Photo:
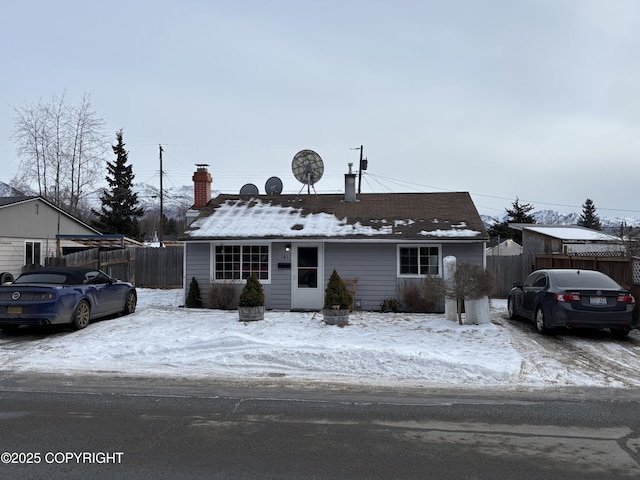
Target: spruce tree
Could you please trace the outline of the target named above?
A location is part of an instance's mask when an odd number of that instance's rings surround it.
[[[104,190],[100,198],[102,205],[99,212],[91,210],[99,218],[94,223],[95,227],[106,234],[121,234],[136,239],[140,236],[139,218],[143,215],[143,209],[138,206],[137,194],[132,191],[134,175],[132,170],[132,166],[127,164],[128,160],[128,152],[124,149],[123,130],[116,132],[117,144],[111,148],[116,156],[115,162],[107,162],[107,169],[108,175],[105,177],[110,189]]]
[[[186,306],[190,308],[202,308],[203,304],[201,298],[201,294],[200,290],[199,285],[195,277],[192,277],[186,301]]]
[[[602,230],[602,225],[599,217],[596,212],[596,208],[593,201],[591,199],[587,198],[585,202],[582,206],[582,212],[579,220],[577,225],[596,230]]]
[[[513,229],[508,226],[509,223],[523,223],[532,224],[536,223],[535,218],[531,212],[532,212],[535,207],[530,204],[521,204],[517,196],[510,209],[506,208],[507,218],[504,222],[497,223],[488,229],[488,232],[491,237],[499,237],[500,241],[511,239],[520,244],[522,243],[522,232],[518,230]]]

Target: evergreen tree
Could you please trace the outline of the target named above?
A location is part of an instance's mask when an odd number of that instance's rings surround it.
[[[201,294],[198,283],[195,277],[193,276],[190,284],[186,301],[186,306],[190,308],[202,308],[203,304],[201,298]]]
[[[504,222],[497,223],[488,229],[488,232],[491,237],[498,237],[501,242],[507,239],[511,239],[520,244],[522,243],[522,232],[518,230],[513,229],[508,226],[509,223],[523,223],[532,224],[536,223],[533,214],[529,213],[534,209],[534,206],[530,204],[520,204],[519,199],[516,197],[511,209],[506,208],[507,218]]]
[[[602,225],[599,217],[596,212],[596,208],[593,201],[591,199],[587,198],[585,202],[582,206],[582,212],[579,220],[577,225],[596,230],[602,230]]]
[[[337,305],[341,309],[350,309],[353,300],[345,284],[335,269],[334,269],[330,277],[325,290],[324,307],[326,309],[331,309]]]
[[[136,239],[140,236],[139,218],[143,215],[143,209],[139,207],[137,195],[132,190],[134,176],[131,165],[127,165],[128,159],[128,152],[124,149],[123,130],[116,132],[117,144],[112,147],[116,158],[116,162],[107,162],[107,168],[108,174],[105,178],[111,190],[104,190],[100,198],[102,204],[100,212],[92,210],[99,219],[93,223],[95,227],[106,234],[121,234]]]

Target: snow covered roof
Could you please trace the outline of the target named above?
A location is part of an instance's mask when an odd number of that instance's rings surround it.
[[[522,225],[522,229],[542,234],[551,237],[567,241],[620,241],[617,237],[595,230],[574,225],[549,226],[543,225],[534,225]]]
[[[423,241],[427,239],[452,240],[483,240],[488,238],[484,225],[468,193],[464,192],[446,192],[442,193],[407,193],[361,194],[356,202],[345,202],[342,194],[318,195],[219,195],[211,200],[186,231],[184,240],[267,238],[314,238],[373,239]]]

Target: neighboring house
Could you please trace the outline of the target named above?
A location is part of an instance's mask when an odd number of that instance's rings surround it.
[[[57,256],[87,247],[82,244],[69,239],[60,239],[65,235],[100,235],[100,233],[41,197],[37,196],[21,197],[0,197],[0,273],[7,272],[15,277],[20,274],[25,266],[36,265],[43,265],[46,256]]]
[[[512,239],[508,239],[504,241],[493,247],[487,248],[486,255],[489,256],[516,256],[522,254],[523,249],[524,248]]]
[[[427,275],[442,275],[442,258],[453,255],[461,262],[484,265],[486,244],[490,239],[468,192],[362,194],[355,198],[355,174],[345,174],[345,194],[253,195],[219,195],[211,199],[211,176],[201,164],[194,176],[195,207],[187,214],[191,222],[183,237],[185,252],[185,296],[193,276],[198,281],[203,301],[207,304],[212,284],[229,282],[242,283],[252,273],[257,274],[264,288],[267,309],[318,310],[322,308],[326,283],[334,267],[343,279],[359,278],[354,307],[377,311],[385,298],[399,298],[403,283],[420,281]]]
[[[575,225],[552,225],[515,223],[508,225],[512,228],[522,231],[523,264],[525,269],[525,276],[534,269],[536,255],[551,255],[549,254],[580,256],[624,256],[626,251],[624,243],[620,238],[595,230]]]
[[[622,241],[617,237],[596,230],[574,225],[513,224],[509,224],[511,228],[522,231],[523,254],[562,254],[619,255],[624,253],[625,249]]]

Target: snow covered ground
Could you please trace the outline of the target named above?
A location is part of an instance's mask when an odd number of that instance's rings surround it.
[[[139,289],[138,309],[133,315],[98,321],[77,332],[67,330],[44,332],[33,328],[14,336],[0,335],[0,364],[3,371],[94,375],[163,377],[196,379],[209,378],[244,380],[266,379],[276,382],[346,383],[360,386],[489,388],[520,389],[534,387],[556,388],[565,386],[640,387],[640,338],[634,331],[626,340],[614,340],[607,332],[569,333],[548,337],[536,334],[528,322],[507,320],[505,300],[492,300],[492,324],[464,326],[445,320],[442,315],[405,314],[384,314],[376,312],[353,312],[348,327],[325,326],[319,313],[267,311],[263,322],[239,323],[236,311],[182,308],[183,291]]]

